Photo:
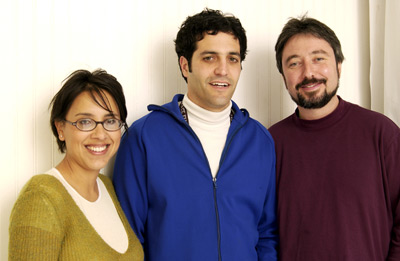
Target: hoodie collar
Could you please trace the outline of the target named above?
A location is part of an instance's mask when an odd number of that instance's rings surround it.
[[[170,114],[180,121],[186,122],[182,115],[179,107],[179,103],[183,100],[184,95],[182,94],[177,94],[173,97],[172,101],[161,106],[152,104],[148,106],[148,110],[151,111],[162,111],[166,112]],[[232,109],[234,112],[234,116],[232,122],[232,124],[237,123],[241,125],[244,125],[246,121],[247,121],[249,117],[249,112],[245,109],[240,109],[234,101],[232,101]]]

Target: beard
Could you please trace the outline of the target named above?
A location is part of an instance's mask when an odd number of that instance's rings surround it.
[[[304,95],[298,92],[296,96],[295,97],[291,95],[290,95],[293,101],[299,106],[305,109],[316,109],[324,107],[336,94],[339,87],[339,79],[336,87],[332,92],[328,93],[326,88],[324,92],[321,96],[316,96],[316,92],[308,93]],[[326,80],[321,80],[313,79],[309,80],[305,79],[303,82],[296,85],[296,90],[299,90],[300,86],[310,83],[322,83],[326,85]]]

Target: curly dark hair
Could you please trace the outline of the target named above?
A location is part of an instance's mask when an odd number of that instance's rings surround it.
[[[60,141],[55,123],[61,121],[65,120],[66,115],[75,99],[83,92],[89,92],[94,101],[100,106],[106,110],[112,113],[112,111],[109,107],[109,102],[105,93],[105,92],[109,93],[116,103],[118,107],[121,120],[126,132],[127,128],[126,120],[127,116],[127,111],[125,98],[122,87],[115,77],[109,74],[105,70],[99,69],[92,72],[85,70],[79,70],[75,71],[66,78],[62,87],[53,98],[50,103],[51,110],[50,123],[54,137],[56,137],[59,150],[63,153],[66,148],[65,141]]]
[[[182,24],[175,40],[175,49],[178,56],[178,63],[181,56],[185,57],[187,59],[189,67],[189,71],[191,71],[191,62],[192,56],[196,49],[197,48],[196,43],[204,38],[204,34],[215,35],[220,32],[233,34],[239,41],[240,47],[240,54],[241,62],[244,61],[247,53],[247,41],[245,29],[242,26],[240,20],[231,14],[225,14],[218,10],[214,10],[206,8],[201,12],[192,16],[189,16]],[[187,81],[186,77],[182,74],[186,82]]]
[[[276,57],[276,61],[277,67],[280,73],[283,74],[282,63],[282,56],[283,50],[288,40],[292,37],[299,34],[310,34],[316,37],[324,40],[328,42],[332,48],[336,59],[336,64],[343,62],[344,56],[341,49],[341,45],[339,40],[332,29],[331,29],[326,25],[316,19],[310,18],[304,15],[298,19],[296,18],[292,18],[287,22],[277,40],[275,47]]]

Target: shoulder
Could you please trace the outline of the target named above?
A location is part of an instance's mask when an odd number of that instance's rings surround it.
[[[33,200],[34,197],[37,200],[48,200],[54,204],[62,204],[65,200],[66,197],[70,197],[67,191],[61,182],[56,178],[50,175],[46,174],[40,174],[32,177],[25,185],[22,189],[19,195],[18,200],[23,200],[24,198],[28,198],[28,200]]]
[[[172,101],[165,104],[161,105],[150,104],[148,107],[149,113],[141,118],[134,122],[131,127],[134,129],[139,129],[144,127],[148,128],[155,127],[159,127],[164,122],[171,121],[184,121],[179,105],[183,98],[183,94],[178,94],[174,96]]]
[[[248,123],[248,124],[254,128],[257,131],[261,133],[267,137],[268,139],[271,138],[272,138],[270,133],[266,127],[261,123],[257,120],[250,117],[249,116]]]
[[[284,119],[272,125],[268,130],[271,134],[274,139],[278,137],[279,136],[284,136],[289,131],[293,131],[293,123],[292,119],[293,115],[290,115]]]
[[[362,126],[367,127],[374,129],[381,129],[382,131],[386,131],[398,133],[400,131],[398,126],[388,117],[378,112],[367,109],[353,103],[347,102],[349,109],[349,120],[358,124]]]
[[[32,192],[38,192],[46,194],[52,194],[56,195],[61,194],[65,191],[66,192],[64,187],[58,179],[50,175],[46,174],[41,174],[33,176],[27,183],[26,183],[21,192],[21,193]]]
[[[255,146],[262,146],[265,150],[269,150],[274,148],[274,141],[270,133],[258,120],[248,117],[247,119],[239,130],[236,136],[236,140],[244,144]]]
[[[237,124],[235,128],[239,127],[240,125],[240,131],[245,133],[246,137],[248,135],[254,138],[265,138],[268,142],[273,144],[273,140],[270,133],[269,132],[259,121],[251,117],[249,113],[246,109],[242,108],[240,109],[237,104],[233,101],[232,102],[232,108],[234,112],[234,116],[232,124]]]
[[[141,143],[146,142],[154,142],[154,138],[165,138],[165,133],[173,134],[177,134],[177,131],[183,129],[186,123],[177,106],[176,111],[169,111],[168,109],[158,105],[159,110],[154,110],[149,113],[141,118],[132,123],[127,132],[123,136],[121,144],[122,146],[126,142],[133,144]]]
[[[27,182],[21,191],[14,205],[10,218],[13,222],[13,225],[30,224],[28,225],[38,226],[43,225],[43,219],[50,221],[53,220],[56,224],[58,219],[64,219],[70,209],[67,205],[68,197],[70,197],[63,185],[53,176],[45,174],[41,174],[33,177]]]
[[[349,103],[350,108],[349,115],[350,115],[347,120],[347,123],[351,123],[354,127],[352,128],[357,128],[353,133],[357,131],[362,135],[368,135],[372,137],[377,142],[378,146],[382,146],[385,152],[392,150],[394,155],[398,155],[400,151],[400,128],[388,117],[378,112],[370,110],[354,104]]]
[[[181,114],[175,111],[171,111],[161,106],[157,106],[153,105],[153,107],[157,107],[159,109],[154,109],[146,115],[133,122],[129,128],[128,133],[132,132],[137,134],[139,131],[139,133],[145,129],[146,131],[154,129],[156,130],[163,126],[169,126],[170,128],[171,122],[182,121],[184,120]],[[176,110],[179,110],[178,105]]]

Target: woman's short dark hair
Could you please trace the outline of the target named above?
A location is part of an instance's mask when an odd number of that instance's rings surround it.
[[[341,45],[339,40],[332,29],[331,29],[326,25],[315,19],[309,18],[305,15],[298,19],[293,18],[288,21],[282,30],[281,34],[279,36],[275,46],[276,57],[276,61],[277,67],[280,73],[283,74],[282,63],[282,56],[283,50],[288,40],[292,37],[299,34],[310,34],[316,37],[324,40],[328,42],[332,48],[336,59],[336,64],[343,62],[344,56],[341,49]]]
[[[247,41],[245,29],[243,28],[239,19],[230,14],[224,14],[220,11],[206,8],[203,12],[188,17],[182,24],[175,40],[175,49],[178,56],[178,63],[181,56],[185,57],[188,62],[189,70],[191,72],[191,59],[196,47],[197,42],[203,39],[205,34],[214,35],[218,34],[220,32],[233,34],[232,35],[239,40],[240,52],[241,63],[245,59],[247,51]],[[186,82],[187,81],[186,77],[182,74]]]
[[[56,138],[59,149],[62,153],[66,150],[65,141],[60,141],[55,123],[64,120],[74,100],[83,92],[88,92],[97,104],[106,110],[112,113],[112,111],[109,105],[105,92],[109,93],[113,99],[114,99],[119,110],[120,119],[123,123],[125,130],[127,130],[126,120],[127,116],[126,102],[122,87],[115,77],[107,73],[105,70],[99,69],[92,72],[85,70],[78,70],[69,75],[64,81],[64,84],[51,101],[49,107],[51,107],[51,111],[50,122],[53,134]]]

